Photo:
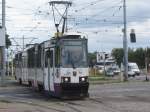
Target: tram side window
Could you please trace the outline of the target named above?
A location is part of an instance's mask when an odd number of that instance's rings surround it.
[[[20,69],[22,65],[22,54],[21,52],[18,56],[19,64]]]
[[[31,53],[31,50],[28,50],[28,68],[31,68],[31,62],[32,64],[31,60],[32,62],[31,55],[32,57]]]
[[[19,65],[19,58],[17,53],[15,56],[15,61],[14,59],[15,63],[15,67],[17,67],[18,69]]]
[[[34,60],[35,54],[34,53],[34,49],[32,48],[33,49],[29,49],[28,52],[28,66],[29,68],[33,68],[34,67],[34,63],[35,59]]]
[[[37,63],[37,67],[40,68],[41,66],[41,46],[39,46],[38,48],[37,59],[36,57],[37,61],[36,59]]]
[[[53,61],[54,63],[53,58],[53,51],[50,51],[50,67],[53,67]]]
[[[55,51],[55,58],[56,56],[55,61],[55,66],[58,67],[60,66],[60,47],[57,47]]]
[[[48,65],[48,50],[45,55],[45,66],[47,69]]]
[[[48,50],[47,52],[46,50],[45,63],[45,67],[48,67],[48,58],[50,62],[50,67],[53,67],[53,51]]]

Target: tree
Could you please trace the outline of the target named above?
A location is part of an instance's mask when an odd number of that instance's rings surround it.
[[[123,61],[124,52],[123,54],[123,48],[116,48],[112,50],[112,55],[115,59],[118,65],[121,66],[121,64]]]
[[[130,48],[128,50],[128,61],[131,62],[136,62],[140,68],[144,68],[145,66],[145,57],[150,57],[150,49],[147,49],[147,53],[143,48],[138,48],[135,50],[134,50]],[[124,53],[122,48],[116,48],[118,49],[113,49],[112,51],[112,55],[116,60],[117,63],[120,67],[121,62],[123,62],[123,59]],[[150,59],[149,62],[150,64]]]
[[[96,52],[92,53],[88,53],[88,62],[90,67],[93,67],[96,61]]]
[[[140,68],[144,68],[145,66],[145,59],[146,53],[144,49],[142,48],[137,48],[139,49],[136,49],[135,54],[134,58],[135,56],[135,61],[138,65]]]
[[[135,53],[133,49],[129,48],[128,51],[128,61],[131,62],[135,62]]]

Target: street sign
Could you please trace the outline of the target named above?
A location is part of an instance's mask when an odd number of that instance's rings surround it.
[[[97,57],[97,61],[98,63],[103,61],[105,58],[105,53],[103,52],[97,52],[97,56],[95,57]]]
[[[4,28],[0,28],[0,46],[5,46],[5,29]]]

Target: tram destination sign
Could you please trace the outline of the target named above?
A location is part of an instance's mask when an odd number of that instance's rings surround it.
[[[82,41],[64,41],[64,45],[73,46],[78,46],[82,45]]]

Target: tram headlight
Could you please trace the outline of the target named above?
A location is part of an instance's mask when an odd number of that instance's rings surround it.
[[[70,77],[62,77],[61,80],[62,83],[69,83],[70,81]]]
[[[85,81],[85,77],[82,77],[81,80],[82,81],[84,82]]]
[[[63,80],[66,82],[68,82],[69,79],[67,77]]]
[[[80,77],[79,80],[79,82],[88,82],[88,77]]]

